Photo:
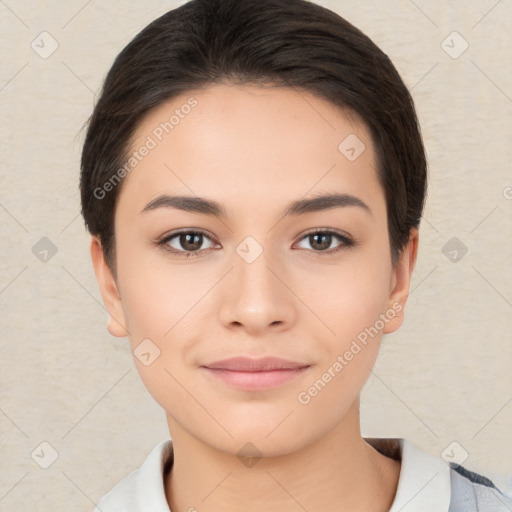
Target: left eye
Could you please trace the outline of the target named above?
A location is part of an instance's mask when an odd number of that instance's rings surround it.
[[[332,231],[316,231],[306,235],[301,241],[308,241],[313,248],[315,252],[334,252],[339,249],[345,247],[349,247],[353,245],[352,241],[347,237]],[[333,241],[333,239],[337,239],[340,243],[336,246],[334,251],[328,251]]]

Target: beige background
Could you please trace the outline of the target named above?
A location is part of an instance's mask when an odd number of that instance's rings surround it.
[[[117,53],[146,24],[179,3],[170,1],[49,1],[0,0],[1,55],[0,84],[1,147],[0,218],[1,251],[0,292],[0,440],[0,510],[88,511],[120,479],[137,467],[156,443],[168,436],[164,415],[140,382],[126,341],[113,338],[106,331],[107,316],[97,289],[88,252],[88,241],[79,212],[79,159],[83,134],[78,132],[92,110],[96,92]],[[405,437],[437,456],[454,441],[460,444],[453,454],[469,453],[465,466],[488,476],[512,493],[512,170],[512,73],[510,62],[512,7],[511,0],[437,1],[415,0],[371,1],[328,0],[319,3],[335,10],[369,35],[394,61],[415,98],[429,157],[431,178],[428,202],[421,230],[421,250],[404,327],[386,338],[376,367],[362,394],[363,435]],[[41,237],[49,238],[58,251],[44,263],[32,252]],[[468,248],[463,258],[456,246],[442,249],[455,236]],[[51,37],[59,44],[55,52],[43,59],[31,46],[43,53],[51,50]],[[50,463],[54,449],[59,456],[47,470],[39,466]],[[470,47],[456,59],[465,41]]]

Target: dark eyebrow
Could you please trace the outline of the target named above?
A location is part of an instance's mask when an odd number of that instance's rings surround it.
[[[299,215],[321,211],[338,207],[345,207],[352,206],[359,207],[371,213],[371,211],[367,204],[355,196],[348,194],[322,194],[312,198],[297,200],[289,205],[284,211],[283,216],[290,215]]]
[[[227,215],[224,207],[218,202],[198,197],[188,196],[178,196],[160,195],[155,199],[148,203],[141,212],[142,213],[160,208],[175,208],[189,212],[226,218]]]
[[[352,195],[346,194],[322,194],[315,197],[306,199],[302,199],[292,202],[284,211],[282,216],[294,216],[321,211],[338,207],[345,207],[352,206],[359,207],[371,213],[371,211],[367,204],[360,199]],[[160,195],[155,199],[148,203],[141,212],[142,213],[160,208],[176,208],[185,211],[195,213],[226,218],[227,214],[225,209],[219,202],[198,197],[188,196],[178,196]]]

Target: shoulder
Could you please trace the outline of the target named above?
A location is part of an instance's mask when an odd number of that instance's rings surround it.
[[[409,440],[402,438],[365,438],[368,442],[384,455],[401,461],[401,468],[395,497],[390,512],[429,512],[433,510],[443,512],[512,512],[512,498],[501,492],[490,479],[453,462],[449,463],[440,457],[424,451]]]
[[[140,467],[129,474],[113,487],[100,501],[95,508],[93,512],[142,512],[148,510],[159,512],[168,512],[169,508],[166,500],[163,475],[172,463],[173,457],[172,444],[171,440],[165,440],[156,445],[149,454]]]
[[[492,512],[510,512],[512,509],[512,498],[505,495],[500,491],[490,479],[477,473],[468,470],[460,465],[450,463],[451,491],[451,498],[449,512],[469,512],[473,511]]]
[[[100,501],[94,509],[94,512],[137,512],[136,501],[136,490],[140,472],[140,468],[139,468],[128,475],[111,489]]]

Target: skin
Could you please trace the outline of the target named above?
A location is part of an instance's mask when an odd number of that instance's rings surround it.
[[[174,464],[165,482],[166,497],[172,512],[251,510],[277,511],[316,510],[386,511],[392,505],[401,464],[379,453],[360,436],[359,395],[375,362],[383,334],[395,331],[401,324],[418,246],[418,233],[414,229],[397,265],[391,263],[384,191],[377,179],[375,156],[368,129],[353,116],[308,93],[291,89],[223,84],[179,96],[153,109],[139,126],[131,148],[137,149],[160,123],[193,96],[199,103],[124,179],[115,214],[116,250],[116,276],[109,270],[97,237],[91,239],[91,254],[102,297],[111,317],[108,328],[113,336],[129,336],[132,351],[148,337],[161,353],[148,367],[133,358],[146,388],[165,410],[174,449]],[[239,354],[251,357],[276,356],[310,365],[308,369],[284,384],[264,391],[247,391],[232,387],[208,374],[199,366]],[[299,403],[298,394],[309,388],[351,345],[356,336],[394,306],[403,308],[356,356],[307,404]],[[302,215],[282,217],[282,212],[290,202],[328,192],[351,194],[365,203],[370,211],[358,206],[337,207]],[[226,208],[227,218],[163,207],[141,213],[145,206],[161,194],[198,196],[218,201]],[[204,230],[212,236],[195,241],[199,256],[176,256],[155,242],[162,236],[183,228]],[[355,134],[367,147],[355,161],[349,161],[337,148],[349,134]],[[305,235],[316,227],[350,236],[356,245],[346,246],[334,236],[325,245]],[[253,237],[264,252],[249,264],[235,250],[247,236]],[[250,442],[262,456],[252,468],[245,465],[239,455],[252,455]],[[175,250],[194,252],[181,237],[169,242]]]

